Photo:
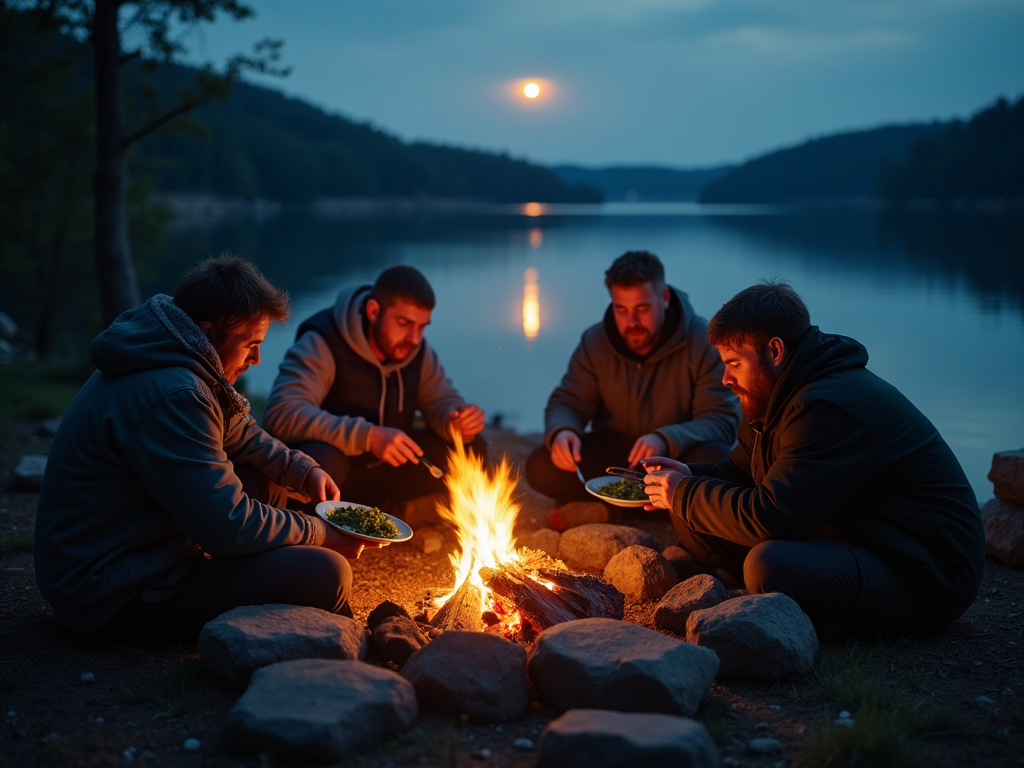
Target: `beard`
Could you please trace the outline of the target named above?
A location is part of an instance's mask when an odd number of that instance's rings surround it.
[[[388,363],[396,363],[405,360],[415,347],[415,345],[409,343],[404,338],[396,342],[392,342],[383,332],[382,323],[379,322],[370,324],[370,333],[376,346],[385,356]]]
[[[758,367],[749,390],[733,384],[731,388],[739,399],[743,417],[749,422],[753,423],[763,421],[766,411],[777,377],[763,360],[759,360]]]
[[[642,353],[651,349],[657,340],[658,335],[653,333],[646,328],[640,325],[627,327],[622,336],[628,348],[635,353]]]

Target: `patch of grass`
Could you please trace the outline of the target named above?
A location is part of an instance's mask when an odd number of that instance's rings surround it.
[[[25,531],[3,540],[0,544],[0,558],[6,558],[9,554],[21,552],[22,553],[31,553],[34,549],[34,541],[32,532]]]
[[[733,737],[733,731],[732,708],[728,701],[717,695],[710,693],[703,698],[695,718],[701,722],[717,745],[723,746],[731,742]]]
[[[835,701],[843,709],[854,711],[869,705],[878,706],[890,693],[880,677],[879,647],[867,647],[853,644],[844,648],[826,648],[821,651],[806,681],[814,695]]]
[[[10,439],[12,424],[17,421],[47,419],[62,415],[94,368],[87,360],[77,362],[60,362],[38,361],[0,365],[0,446]]]
[[[118,702],[148,705],[155,710],[154,719],[177,717],[184,714],[202,711],[209,705],[210,695],[205,683],[194,666],[178,666],[164,672],[138,676],[124,685]]]

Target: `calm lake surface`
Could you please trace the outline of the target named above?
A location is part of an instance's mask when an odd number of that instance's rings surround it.
[[[198,258],[228,250],[254,260],[269,278],[291,292],[294,312],[288,328],[272,327],[263,349],[263,363],[246,374],[244,385],[250,393],[267,394],[299,321],[333,302],[342,286],[372,282],[383,267],[401,263],[418,267],[431,281],[439,300],[427,336],[462,395],[519,432],[541,432],[546,399],[559,380],[584,328],[600,319],[609,301],[602,274],[616,256],[629,249],[649,249],[664,261],[669,283],[688,293],[696,311],[707,319],[737,291],[765,277],[786,277],[807,302],[813,322],[826,331],[854,337],[868,347],[871,370],[896,386],[933,421],[956,453],[982,502],[993,494],[987,475],[993,452],[1024,446],[1024,226],[1019,219],[932,213],[895,214],[864,210],[795,210],[633,204],[545,209],[534,207],[474,215],[325,217],[293,212],[270,217],[178,221],[170,237],[172,257],[149,271],[144,289],[172,293],[179,274]]]

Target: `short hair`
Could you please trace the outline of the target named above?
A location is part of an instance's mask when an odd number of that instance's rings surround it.
[[[413,267],[405,265],[396,265],[382,271],[374,284],[369,298],[376,300],[384,308],[391,306],[398,300],[404,300],[426,310],[433,310],[436,303],[435,293],[423,274]]]
[[[203,321],[211,322],[219,334],[229,334],[244,329],[265,317],[282,324],[290,317],[289,295],[268,281],[251,262],[225,252],[220,256],[202,261],[183,276],[176,289],[174,303],[188,315],[197,325]]]
[[[628,287],[651,282],[656,290],[665,287],[665,274],[663,265],[657,256],[647,251],[629,251],[618,257],[605,273],[605,286],[610,289],[613,285]]]
[[[770,338],[779,337],[787,347],[794,348],[810,328],[810,319],[807,307],[787,281],[773,278],[742,290],[722,306],[709,321],[708,340],[713,345],[736,349],[745,344],[749,344],[759,353],[766,351]]]

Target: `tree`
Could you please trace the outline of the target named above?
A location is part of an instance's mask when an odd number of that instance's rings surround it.
[[[20,0],[4,0],[20,10],[46,12],[59,22],[62,32],[92,43],[95,104],[95,162],[93,174],[93,201],[95,266],[104,321],[108,323],[121,313],[141,302],[128,233],[128,151],[135,142],[214,98],[226,99],[232,85],[245,70],[284,76],[288,71],[277,66],[282,42],[265,39],[256,44],[252,56],[236,55],[218,73],[210,63],[201,69],[194,87],[179,91],[173,105],[162,105],[161,94],[147,88],[149,106],[142,123],[129,129],[125,115],[126,92],[124,70],[132,60],[143,59],[146,68],[177,63],[188,51],[183,34],[224,14],[237,22],[253,15],[252,10],[236,0]],[[124,51],[123,38],[129,29],[143,40],[135,50]]]

